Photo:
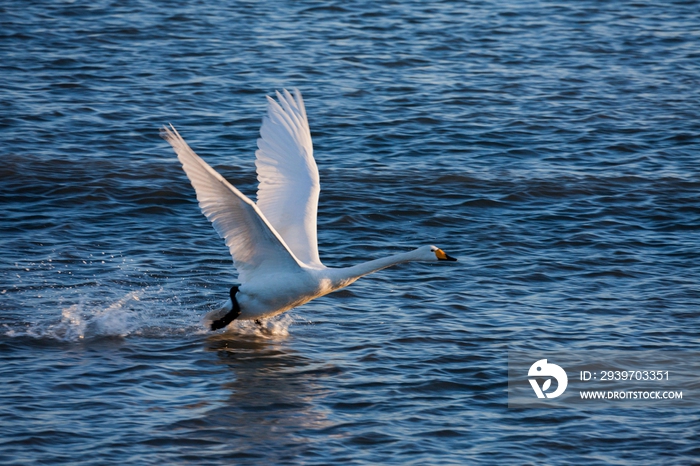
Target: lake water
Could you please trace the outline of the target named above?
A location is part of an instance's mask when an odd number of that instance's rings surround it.
[[[629,409],[508,409],[508,351],[584,352],[590,350],[699,352],[700,317],[700,20],[696,1],[274,2],[135,1],[49,2],[6,0],[0,5],[0,382],[0,464],[515,464],[689,464],[700,460],[700,410],[676,405]],[[238,322],[225,333],[208,333],[199,319],[224,300],[236,276],[226,248],[200,212],[193,191],[171,148],[158,135],[159,127],[170,121],[203,157],[253,200],[256,189],[254,155],[266,94],[296,86],[304,94],[320,173],[319,250],[326,266],[345,266],[433,243],[460,260],[449,264],[407,264],[383,271],[267,322],[265,332]]]

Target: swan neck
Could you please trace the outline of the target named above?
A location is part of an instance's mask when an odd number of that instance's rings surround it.
[[[363,276],[400,263],[408,262],[414,260],[412,256],[412,252],[402,253],[370,261],[350,267],[341,269],[343,277],[341,279],[347,280],[351,283]]]

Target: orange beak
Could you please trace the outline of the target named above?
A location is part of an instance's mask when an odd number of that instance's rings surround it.
[[[439,249],[438,248],[435,252],[436,256],[438,260],[449,261],[457,261],[457,259],[450,256],[446,254],[443,250]]]

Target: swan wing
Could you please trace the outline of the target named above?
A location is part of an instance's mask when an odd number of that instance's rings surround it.
[[[287,90],[275,93],[279,102],[268,96],[268,113],[263,119],[256,154],[256,165],[259,184],[257,195],[257,205],[274,228],[284,240],[294,254],[302,263],[312,266],[321,266],[317,245],[317,207],[320,189],[319,173],[313,155],[312,142],[304,104],[300,92],[295,89],[293,97]]]
[[[177,154],[185,172],[194,187],[201,210],[212,223],[219,236],[223,238],[230,251],[239,274],[239,279],[243,285],[257,274],[298,270],[301,266],[284,241],[266,219],[264,215],[251,200],[228,182],[193,151],[175,129],[164,127],[161,132],[162,137],[169,142]]]

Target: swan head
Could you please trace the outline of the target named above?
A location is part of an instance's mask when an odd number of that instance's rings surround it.
[[[416,260],[425,261],[457,261],[457,259],[452,257],[448,255],[441,249],[433,245],[424,246],[415,250],[416,256]]]

